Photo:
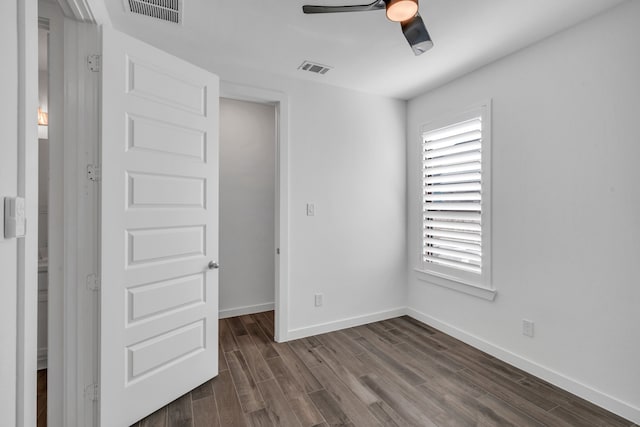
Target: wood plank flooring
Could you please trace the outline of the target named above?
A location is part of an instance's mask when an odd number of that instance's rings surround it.
[[[47,369],[38,370],[37,375],[37,427],[47,427],[47,420],[46,416],[47,410]]]
[[[137,423],[133,427],[221,426],[226,427],[279,426],[315,427],[342,426],[444,426],[586,426],[630,427],[632,423],[406,316],[340,331],[279,344],[273,341],[273,311],[220,320],[220,375]]]

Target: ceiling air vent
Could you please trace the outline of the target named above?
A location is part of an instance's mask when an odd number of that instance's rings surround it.
[[[182,18],[181,14],[182,8],[182,0],[125,0],[130,12],[148,16],[157,19],[178,24],[182,22]]]
[[[299,70],[306,71],[314,73],[323,75],[327,73],[332,67],[308,61],[304,61],[298,68]]]

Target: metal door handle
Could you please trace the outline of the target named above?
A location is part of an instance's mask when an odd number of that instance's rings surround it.
[[[220,268],[218,263],[214,261],[210,261],[208,264],[208,268],[211,270]]]

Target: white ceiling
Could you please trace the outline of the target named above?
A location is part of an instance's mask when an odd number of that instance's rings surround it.
[[[414,56],[397,23],[388,22],[383,11],[321,15],[304,15],[301,10],[302,4],[360,4],[368,1],[345,0],[184,0],[183,25],[168,23],[126,12],[123,0],[104,0],[111,19],[115,27],[158,47],[197,64],[219,64],[249,68],[294,78],[310,80],[398,98],[407,99],[431,89],[595,15],[622,2],[624,0],[420,0],[420,11],[435,44],[434,48],[419,57]],[[296,70],[304,59],[335,67],[330,72],[322,76]],[[202,55],[210,56],[204,62]]]

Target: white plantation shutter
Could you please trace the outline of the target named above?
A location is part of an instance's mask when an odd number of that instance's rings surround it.
[[[476,285],[483,285],[483,194],[483,114],[479,112],[453,124],[423,132],[422,155],[422,260],[423,270],[448,278]]]

